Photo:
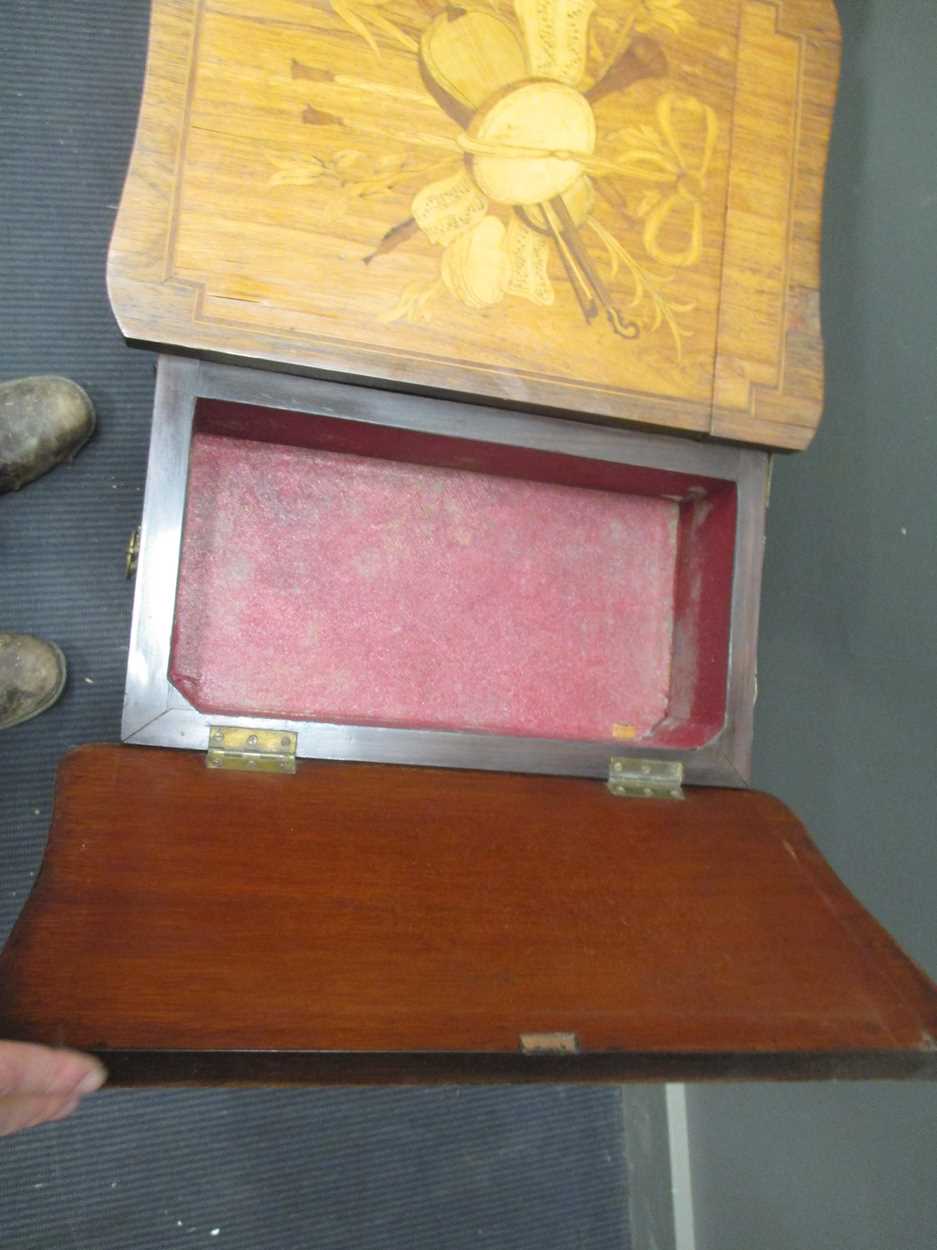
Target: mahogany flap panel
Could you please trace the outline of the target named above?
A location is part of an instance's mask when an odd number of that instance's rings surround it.
[[[132,340],[376,384],[470,397],[790,449],[808,445],[823,406],[818,289],[822,187],[838,67],[839,34],[832,0],[677,0],[653,5],[610,0],[601,7],[565,0],[464,10],[392,0],[357,16],[341,6],[290,0],[153,0],[148,62],[136,142],[109,255],[109,293],[121,329]]]
[[[91,1049],[103,1054],[203,1052],[199,1079],[213,1079],[205,1053],[287,1052],[324,1056],[302,1079],[356,1079],[371,1067],[381,1079],[411,1079],[421,1067],[451,1077],[473,1070],[513,1079],[563,1071],[565,1079],[653,1074],[658,1059],[672,1078],[745,1070],[747,1057],[762,1075],[784,1075],[784,1058],[843,1060],[852,1075],[891,1073],[933,1068],[937,991],[840,884],[792,814],[774,798],[748,791],[690,790],[685,801],[615,799],[600,782],[373,765],[301,762],[296,777],[209,771],[197,753],[92,745],[70,753],[61,764],[49,846],[41,876],[0,962],[0,1035]],[[561,1053],[561,1068],[537,1068],[552,1048]],[[268,1055],[264,1080],[277,1076],[275,1055]]]

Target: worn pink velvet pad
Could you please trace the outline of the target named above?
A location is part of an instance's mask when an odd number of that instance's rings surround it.
[[[170,675],[175,685],[200,711],[331,722],[458,730],[573,739],[603,739],[647,733],[668,712],[679,506],[671,500],[567,486],[203,433],[194,436]]]

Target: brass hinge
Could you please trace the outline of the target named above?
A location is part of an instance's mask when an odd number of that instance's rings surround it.
[[[296,773],[297,733],[285,730],[229,726],[210,726],[209,744],[206,760],[206,767],[228,770],[287,773]]]
[[[682,786],[683,778],[683,764],[678,761],[622,757],[612,757],[609,762],[608,789],[614,796],[622,797],[666,798],[680,800],[684,798]]]

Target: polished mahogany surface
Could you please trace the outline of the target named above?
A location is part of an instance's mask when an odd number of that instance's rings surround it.
[[[209,771],[198,753],[93,745],[71,753],[61,765],[50,843],[41,877],[0,962],[0,1034],[94,1049],[128,1080],[615,1079],[656,1076],[916,1075],[936,1071],[937,991],[838,881],[792,814],[774,798],[742,790],[690,790],[685,801],[615,799],[599,781],[302,761],[296,777]]]

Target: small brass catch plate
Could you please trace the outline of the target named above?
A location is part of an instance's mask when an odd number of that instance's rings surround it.
[[[132,532],[129,538],[126,550],[125,559],[125,576],[127,580],[135,574],[137,568],[140,549],[141,527],[137,526]]]
[[[579,1053],[579,1044],[576,1034],[564,1032],[523,1033],[520,1038],[521,1051],[526,1055],[573,1055]]]
[[[682,787],[683,777],[683,766],[682,762],[644,758],[612,757],[609,764],[608,789],[616,797],[661,798],[679,800],[685,798]]]
[[[297,733],[287,730],[229,726],[210,726],[206,767],[240,771],[296,773]]]

